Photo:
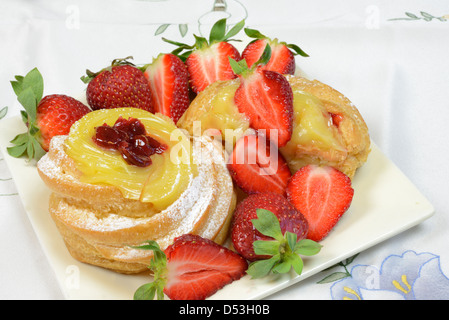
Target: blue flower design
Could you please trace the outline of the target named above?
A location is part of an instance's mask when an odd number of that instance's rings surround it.
[[[412,300],[449,299],[449,278],[444,275],[440,267],[440,261],[439,256],[429,253],[419,253],[409,250],[400,255],[390,255],[383,261],[380,269],[375,266],[369,265],[357,265],[352,268],[350,272],[351,276],[342,279],[334,283],[330,288],[332,299],[341,300],[364,300],[379,299]]]

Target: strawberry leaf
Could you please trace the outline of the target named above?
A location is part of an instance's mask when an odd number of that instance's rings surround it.
[[[265,35],[261,34],[258,30],[247,28],[245,28],[244,31],[248,37],[256,39],[263,39],[268,38]]]
[[[8,147],[7,150],[8,154],[13,157],[18,158],[25,154],[25,153],[27,149],[27,144],[25,143],[23,144],[17,145],[12,147]]]
[[[245,20],[243,20],[239,22],[232,27],[225,36],[224,38],[225,40],[229,40],[232,37],[238,34],[244,26],[245,24]]]
[[[293,246],[293,250],[295,253],[307,256],[311,256],[317,254],[321,250],[322,246],[318,243],[312,240],[308,239],[303,239],[296,243],[294,247]]]
[[[33,88],[28,87],[20,92],[20,93],[17,97],[17,99],[21,104],[25,110],[29,118],[29,121],[34,122],[36,119],[37,106],[36,97],[32,89]]]
[[[226,18],[217,21],[212,27],[209,37],[209,44],[211,44],[215,42],[219,42],[224,40],[225,39],[226,27]]]
[[[279,221],[275,214],[270,211],[263,209],[257,209],[256,212],[258,218],[251,220],[255,228],[264,235],[274,238],[276,240],[258,240],[253,242],[254,251],[256,255],[270,255],[272,258],[259,260],[251,263],[248,268],[247,273],[253,278],[261,278],[271,273],[287,273],[293,268],[298,275],[302,274],[303,266],[303,262],[299,254],[308,255],[314,255],[318,253],[322,246],[314,241],[307,239],[297,241],[297,234],[287,231],[283,235],[281,230]]]
[[[304,57],[309,57],[309,55],[303,51],[300,47],[294,44],[288,44],[286,45],[289,49],[293,49],[292,50],[295,55],[300,55]]]
[[[253,278],[255,279],[264,277],[269,274],[274,266],[280,259],[280,255],[279,253],[268,259],[260,260],[253,262],[250,264],[246,272]]]
[[[270,241],[256,240],[258,241],[254,241],[253,245],[255,254],[258,255],[268,255],[273,256],[277,254],[279,252],[280,242],[275,240],[274,241]]]
[[[134,246],[131,248],[146,250],[152,250],[154,255],[150,263],[149,269],[153,271],[154,277],[154,281],[151,283],[145,284],[139,287],[135,292],[134,296],[134,300],[153,300],[156,293],[158,300],[163,300],[164,298],[163,290],[167,281],[166,277],[167,263],[167,259],[165,254],[160,248],[156,241],[150,240],[147,244],[139,246]]]
[[[43,95],[43,79],[41,74],[36,67],[23,76],[15,75],[15,80],[10,82],[17,97],[17,99],[25,109],[20,111],[22,121],[26,124],[28,129],[26,133],[17,135],[11,142],[14,146],[7,148],[8,153],[13,157],[20,157],[27,154],[29,160],[34,159],[39,160],[45,153],[39,142],[40,132],[36,124],[37,110],[38,105]]]
[[[257,209],[256,212],[258,219],[251,220],[255,228],[264,235],[271,237],[279,241],[283,241],[284,239],[283,234],[282,234],[279,221],[275,215],[270,211],[263,209]]]

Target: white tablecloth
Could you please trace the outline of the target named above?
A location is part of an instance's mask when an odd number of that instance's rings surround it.
[[[23,75],[36,66],[45,78],[45,94],[62,93],[76,97],[82,94],[85,86],[79,79],[86,69],[97,70],[114,59],[133,55],[135,63],[147,63],[160,52],[170,52],[174,47],[163,42],[160,36],[192,44],[194,34],[207,33],[210,23],[228,15],[230,23],[246,18],[246,25],[258,29],[268,36],[297,44],[309,54],[309,58],[297,57],[297,64],[305,74],[333,86],[347,96],[359,109],[368,125],[372,139],[432,203],[436,215],[417,226],[362,252],[352,260],[319,273],[273,295],[267,299],[340,299],[344,298],[383,299],[449,299],[449,251],[447,230],[449,226],[449,172],[447,162],[449,158],[448,126],[449,112],[449,7],[446,1],[330,1],[249,0],[245,1],[172,0],[158,1],[106,0],[102,1],[0,0],[0,109],[8,105],[6,118],[18,115],[21,108],[9,83],[17,75]],[[60,287],[25,212],[5,160],[0,161],[0,299],[64,299]],[[358,287],[357,295],[347,289]],[[217,9],[226,3],[225,12]]]

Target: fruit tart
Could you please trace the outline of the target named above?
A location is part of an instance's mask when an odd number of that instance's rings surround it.
[[[91,111],[72,126],[68,135],[53,137],[49,151],[37,164],[38,172],[45,183],[52,191],[49,204],[49,211],[71,255],[80,261],[124,273],[138,273],[146,270],[153,255],[151,251],[139,250],[135,247],[150,239],[155,240],[162,249],[168,247],[176,237],[189,233],[198,235],[221,244],[226,238],[236,200],[230,175],[227,170],[222,148],[208,137],[191,138],[182,130],[178,129],[171,118],[136,108],[117,108]]]

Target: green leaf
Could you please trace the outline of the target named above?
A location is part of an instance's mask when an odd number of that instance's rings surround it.
[[[247,28],[245,28],[244,31],[248,37],[258,39],[263,39],[268,38],[265,35],[261,34],[258,30]]]
[[[319,253],[322,247],[323,246],[313,240],[307,239],[303,239],[296,243],[296,244],[293,249],[294,252],[301,255],[310,256],[315,255]]]
[[[25,154],[25,153],[27,149],[27,145],[25,142],[25,144],[13,146],[14,147],[8,147],[7,150],[8,154],[13,157],[18,158]]]
[[[251,220],[255,228],[264,235],[271,237],[279,241],[283,241],[284,239],[281,230],[278,218],[270,211],[263,209],[257,209],[256,212],[258,219]]]
[[[161,39],[165,42],[166,42],[170,44],[185,48],[186,49],[192,49],[195,47],[184,43],[179,42],[167,39],[167,38],[162,37]]]
[[[186,24],[179,24],[179,26],[178,26],[181,36],[183,37],[187,34],[188,30],[188,25]]]
[[[245,20],[243,20],[233,26],[228,32],[225,36],[224,38],[227,40],[228,40],[232,37],[236,35],[241,31],[245,24]]]
[[[24,89],[29,88],[32,90],[36,99],[36,105],[39,103],[42,98],[43,94],[44,85],[43,78],[41,74],[37,68],[33,68],[23,79],[23,81],[22,85]]]
[[[309,55],[303,51],[300,47],[294,44],[287,44],[287,47],[293,50],[294,52],[294,54],[303,56],[304,57],[309,57]]]
[[[246,272],[253,278],[255,279],[257,278],[261,278],[269,274],[274,265],[280,260],[280,254],[278,254],[268,259],[255,261],[250,264]]]
[[[302,273],[303,267],[304,266],[303,261],[299,255],[295,254],[291,254],[289,257],[290,260],[291,258],[291,264],[295,272],[299,275],[303,274]]]
[[[195,47],[198,49],[200,49],[208,46],[208,43],[206,38],[198,36],[194,34],[195,40]]]
[[[405,12],[405,14],[409,17],[413,19],[419,19],[419,17],[414,14],[409,12]]]
[[[209,37],[209,44],[211,44],[215,42],[219,42],[224,40],[226,31],[226,22],[227,20],[228,19],[224,18],[219,20],[212,26]]]
[[[139,287],[135,292],[133,298],[135,300],[153,300],[155,296],[157,288],[156,284],[154,283],[148,283]]]
[[[152,250],[154,255],[149,267],[153,271],[154,277],[154,281],[150,283],[140,286],[136,291],[134,295],[134,300],[152,300],[156,292],[158,300],[163,300],[164,298],[163,290],[165,285],[167,281],[166,276],[167,265],[167,261],[165,253],[160,248],[156,241],[150,240],[146,244],[138,246],[134,246],[131,248],[137,249],[148,250]]]
[[[292,266],[292,264],[290,260],[285,258],[282,261],[277,264],[272,268],[272,272],[278,274],[285,273],[289,272]]]
[[[295,247],[297,243],[297,235],[298,234],[287,231],[286,230],[284,237],[286,238],[288,245],[292,252]]]
[[[15,145],[21,145],[27,143],[28,139],[29,141],[28,133],[21,133],[23,134],[19,134],[12,140],[10,142]]]
[[[272,256],[278,254],[280,246],[280,242],[276,240],[270,241],[257,240],[253,242],[253,246],[255,254],[258,255],[268,255]]]
[[[4,118],[6,115],[8,111],[8,107],[5,107],[1,109],[0,112],[0,119]]]
[[[231,67],[233,71],[236,75],[241,75],[247,68],[246,69],[239,63],[240,61],[244,61],[247,62],[245,60],[241,60],[238,62],[235,60],[230,57],[228,57]]]
[[[37,139],[33,139],[32,141],[34,149],[34,157],[37,161],[38,160],[43,157],[46,153]]]
[[[158,35],[163,33],[170,25],[171,24],[163,24],[159,26],[156,30],[154,35]]]
[[[345,272],[335,272],[327,276],[321,280],[316,283],[322,284],[334,282],[345,278],[350,276],[351,275]]]
[[[31,121],[34,122],[36,119],[36,114],[37,104],[35,95],[32,88],[29,87],[25,89],[21,91],[21,92],[17,98],[26,111]]]
[[[271,46],[268,44],[267,44],[260,58],[259,59],[253,66],[262,65],[266,65],[269,61],[271,57]]]

